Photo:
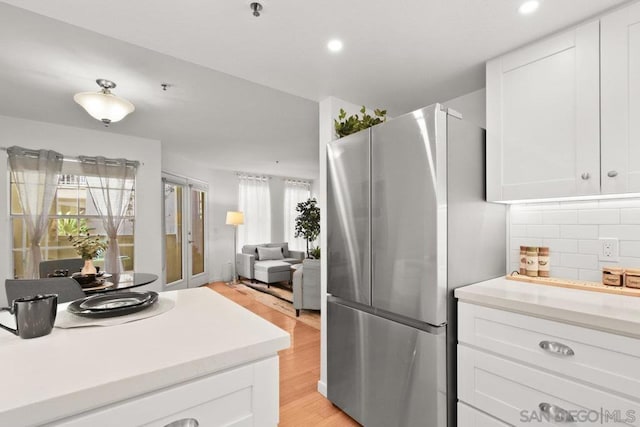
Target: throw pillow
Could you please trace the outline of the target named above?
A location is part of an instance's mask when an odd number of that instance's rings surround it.
[[[284,259],[284,257],[280,247],[276,247],[272,248],[268,247],[262,247],[260,246],[257,248],[258,252],[258,256],[259,260],[280,260]]]

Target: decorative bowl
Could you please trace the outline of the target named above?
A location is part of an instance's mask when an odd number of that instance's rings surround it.
[[[75,280],[82,286],[92,285],[96,280],[96,274],[88,274],[84,275],[78,273],[71,276]]]

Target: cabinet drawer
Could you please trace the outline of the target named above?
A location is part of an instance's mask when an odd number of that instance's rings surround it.
[[[639,401],[640,379],[640,340],[567,324],[466,303],[459,303],[458,341],[506,357],[583,381]],[[563,355],[562,349],[574,353]]]
[[[163,427],[173,422],[187,418],[197,419],[200,426],[231,426],[235,427],[256,426],[275,426],[278,422],[278,360],[277,356],[262,361],[198,379],[136,398],[121,402],[51,424],[57,427],[93,427],[130,426]]]
[[[624,425],[639,426],[640,406],[637,402],[540,370],[527,366],[463,345],[458,345],[458,396],[460,400],[512,425],[527,425],[531,423],[538,425],[557,425],[546,417],[550,414],[567,413],[573,420],[563,421],[562,425],[579,426],[608,425]]]
[[[461,402],[458,402],[457,407],[457,419],[459,427],[509,427],[509,425],[502,422]]]

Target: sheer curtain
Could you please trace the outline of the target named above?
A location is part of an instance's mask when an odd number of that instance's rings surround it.
[[[114,274],[120,273],[123,269],[120,257],[120,252],[117,239],[119,229],[128,213],[132,208],[132,196],[135,185],[135,179],[138,162],[130,161],[123,159],[107,159],[103,157],[84,157],[80,158],[82,170],[86,176],[88,188],[95,207],[102,220],[109,242],[105,255],[105,271]]]
[[[295,237],[295,220],[298,214],[296,207],[298,203],[306,201],[310,198],[310,183],[305,181],[285,180],[284,203],[284,234],[285,242],[288,242],[289,249],[306,251],[306,240],[302,237]]]
[[[27,266],[25,278],[39,278],[39,264],[41,260],[40,242],[48,227],[48,217],[57,189],[58,178],[62,169],[63,157],[60,153],[49,150],[29,150],[15,146],[7,149],[12,178],[15,183],[23,213],[26,227],[29,238],[29,250],[27,254]]]
[[[237,232],[237,242],[239,250],[246,244],[269,243],[271,238],[271,208],[270,199],[269,178],[261,176],[238,175],[239,183],[239,197],[238,210],[244,213],[244,224],[238,226]]]

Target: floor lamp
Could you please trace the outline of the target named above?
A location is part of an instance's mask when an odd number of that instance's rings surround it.
[[[237,261],[236,262],[237,252],[236,248],[237,242],[237,226],[244,224],[244,216],[243,212],[233,211],[228,211],[226,215],[226,224],[234,226],[234,239],[233,266],[233,273],[232,284],[238,284],[238,279],[236,269],[237,269],[236,265]]]

